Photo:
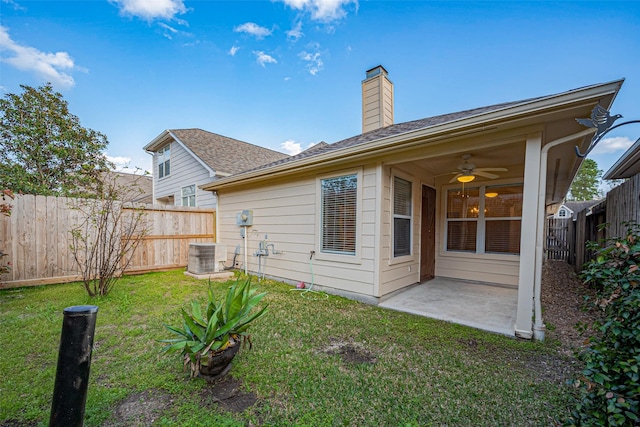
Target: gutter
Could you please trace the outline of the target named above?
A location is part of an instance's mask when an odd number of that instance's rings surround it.
[[[632,176],[632,174],[627,174],[628,169],[632,167],[636,162],[640,161],[640,137],[617,161],[603,176],[603,179],[623,179]]]
[[[342,162],[346,158],[354,160],[361,156],[369,156],[374,152],[379,153],[396,148],[398,143],[404,143],[403,148],[407,148],[414,144],[422,144],[438,140],[464,136],[471,133],[495,129],[498,125],[502,126],[518,119],[534,117],[539,114],[546,114],[582,102],[592,102],[593,98],[599,98],[610,93],[616,93],[623,80],[586,87],[520,104],[461,119],[451,121],[424,128],[412,130],[322,154],[284,163],[270,167],[242,173],[218,180],[209,185],[203,185],[201,189],[212,191],[242,183],[247,184],[267,176],[271,178],[281,175],[300,171],[318,164],[329,165],[335,162]]]
[[[548,153],[551,148],[563,144],[588,136],[594,133],[596,129],[590,128],[574,134],[547,143],[541,150],[538,192],[538,207],[536,239],[534,275],[534,318],[533,335],[535,340],[544,341],[546,329],[543,320],[541,302],[541,290],[542,268],[544,239],[545,217],[546,197],[547,165]]]

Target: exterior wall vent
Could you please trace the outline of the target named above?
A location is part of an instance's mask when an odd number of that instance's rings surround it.
[[[394,122],[394,90],[393,83],[389,80],[387,71],[380,65],[366,71],[366,78],[362,82],[362,132],[364,133],[384,127],[391,126]]]

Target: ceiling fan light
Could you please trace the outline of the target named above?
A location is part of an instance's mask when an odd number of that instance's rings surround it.
[[[485,192],[485,197],[492,198],[499,196],[497,192],[487,192],[486,194]]]
[[[461,182],[462,183],[467,183],[472,181],[476,178],[475,177],[474,175],[462,175],[458,177],[457,176],[457,181]]]

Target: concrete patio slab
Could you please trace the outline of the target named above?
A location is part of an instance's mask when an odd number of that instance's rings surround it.
[[[514,329],[517,307],[517,288],[437,277],[431,280],[412,287],[393,296],[378,305],[382,307],[464,325],[488,331],[511,336],[515,335]]]

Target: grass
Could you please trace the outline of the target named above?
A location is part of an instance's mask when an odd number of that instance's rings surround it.
[[[99,306],[85,417],[85,426],[114,425],[114,413],[126,400],[143,393],[164,395],[167,403],[143,423],[164,426],[201,425],[278,425],[323,426],[346,425],[459,426],[553,425],[555,419],[562,419],[572,404],[570,390],[561,378],[549,374],[549,367],[560,366],[564,372],[573,361],[560,357],[552,344],[522,341],[443,322],[371,306],[334,296],[315,300],[306,299],[285,284],[266,280],[258,288],[268,292],[269,314],[251,329],[253,349],[243,348],[236,358],[230,375],[241,382],[243,391],[254,393],[258,402],[241,413],[227,412],[220,406],[203,404],[203,393],[212,386],[201,379],[189,379],[177,355],[163,355],[156,340],[170,337],[162,324],[180,324],[179,310],[195,298],[205,301],[207,284],[185,276],[181,270],[122,278],[108,297],[90,300],[79,283],[0,291],[0,341],[2,345],[0,367],[0,425],[46,425],[48,421],[58,353],[63,307],[90,304]],[[366,356],[363,363],[345,361],[339,350],[349,348]],[[230,283],[214,283],[218,296]]]

